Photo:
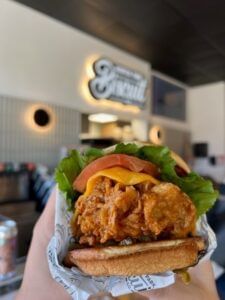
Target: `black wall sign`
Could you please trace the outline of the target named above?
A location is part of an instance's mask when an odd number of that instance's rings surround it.
[[[89,81],[89,89],[93,97],[98,100],[101,99],[107,99],[113,101],[119,102],[125,104],[134,105],[143,108],[145,105],[146,100],[145,93],[146,93],[147,81],[145,77],[139,73],[119,65],[115,64],[108,59],[102,58],[93,63],[93,68],[95,73],[95,77]]]

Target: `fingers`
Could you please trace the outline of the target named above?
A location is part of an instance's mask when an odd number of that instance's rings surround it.
[[[56,195],[56,188],[54,188],[48,200],[45,208],[41,217],[41,221],[44,223],[48,223],[46,224],[50,229],[54,230],[55,211]]]
[[[56,197],[56,188],[54,188],[49,198],[45,208],[35,226],[34,231],[34,236],[39,238],[40,240],[44,240],[44,242],[48,242],[52,236],[54,232],[55,209]]]
[[[167,300],[171,299],[175,300],[179,299],[186,300],[211,299],[215,300],[219,299],[217,293],[215,285],[215,281],[213,275],[210,261],[205,261],[200,263],[196,266],[189,269],[191,277],[191,281],[188,285],[184,284],[180,278],[176,276],[176,282],[172,285],[165,288],[153,290],[148,292],[140,293],[148,298],[146,299],[157,300]]]

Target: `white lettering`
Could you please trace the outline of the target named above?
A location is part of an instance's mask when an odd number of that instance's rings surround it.
[[[97,76],[89,81],[89,88],[93,96],[97,99],[106,99],[118,101],[125,104],[138,105],[136,106],[144,107],[145,103],[145,93],[147,85],[147,80],[140,74],[133,71],[117,65],[113,64],[110,60],[106,59],[100,59],[94,63],[94,70],[96,75]]]

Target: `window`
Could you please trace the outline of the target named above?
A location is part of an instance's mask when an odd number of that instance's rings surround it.
[[[186,90],[170,82],[164,80],[153,75],[153,91],[152,112],[153,114],[174,119],[182,121],[186,121]]]

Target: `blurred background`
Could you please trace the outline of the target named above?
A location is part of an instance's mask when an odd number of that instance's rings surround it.
[[[217,285],[221,299],[225,298],[225,137],[225,0],[201,0],[197,1],[173,0],[64,0],[0,0],[0,206],[1,221],[10,219],[16,222],[18,230],[16,274],[0,282],[0,294],[3,299],[13,299],[13,293],[20,285],[23,274],[23,269],[32,234],[33,227],[44,207],[54,184],[54,170],[59,160],[67,154],[70,149],[75,148],[82,150],[90,146],[99,147],[106,147],[118,142],[139,141],[167,145],[183,157],[195,171],[212,180],[215,186],[220,192],[218,201],[208,215],[208,221],[217,234],[218,246],[212,257]]]

